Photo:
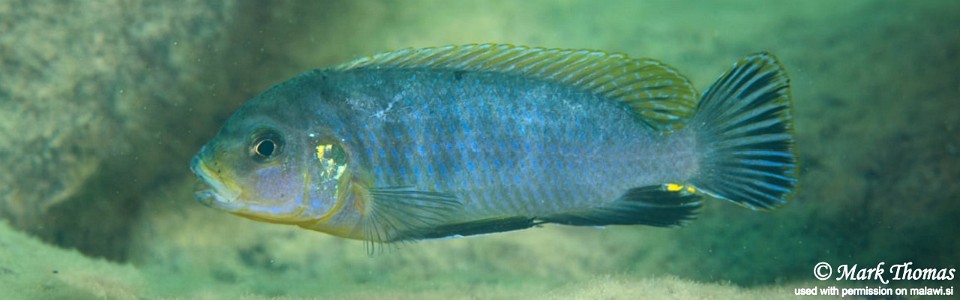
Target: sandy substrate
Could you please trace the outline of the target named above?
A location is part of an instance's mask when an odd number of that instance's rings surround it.
[[[493,285],[464,282],[447,282],[443,284],[411,290],[407,289],[387,290],[358,286],[352,292],[336,288],[337,293],[315,291],[313,296],[273,296],[225,287],[191,291],[174,296],[156,291],[157,282],[147,282],[167,279],[144,274],[145,270],[128,264],[120,264],[85,257],[75,251],[65,250],[44,243],[10,228],[8,224],[0,223],[0,286],[4,287],[0,295],[3,299],[161,299],[166,298],[219,299],[311,299],[331,297],[341,299],[452,299],[474,298],[489,299],[557,299],[667,299],[671,298],[730,299],[776,299],[789,298],[793,293],[792,289],[782,288],[745,289],[729,285],[699,283],[672,277],[653,279],[638,279],[625,276],[604,276],[592,278],[577,284],[558,286],[519,284]]]

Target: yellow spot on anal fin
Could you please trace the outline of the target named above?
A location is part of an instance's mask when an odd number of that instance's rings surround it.
[[[684,187],[683,185],[672,183],[667,183],[665,186],[666,190],[672,192],[676,192],[681,191]]]
[[[684,191],[690,193],[694,193],[697,191],[695,187],[689,185],[685,185],[673,183],[666,183],[664,186],[665,189],[670,192],[679,192]]]

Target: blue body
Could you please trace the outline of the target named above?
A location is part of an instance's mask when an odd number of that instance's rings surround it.
[[[682,131],[668,135],[645,128],[625,105],[573,88],[539,80],[493,73],[443,71],[439,70],[360,70],[309,74],[307,89],[316,97],[303,97],[299,104],[309,108],[310,127],[331,128],[339,139],[343,140],[356,163],[352,168],[371,172],[377,187],[411,187],[417,190],[450,192],[462,201],[464,208],[461,221],[486,217],[523,215],[533,217],[592,207],[616,199],[630,188],[670,182],[683,182],[696,172],[698,155],[692,132]]]

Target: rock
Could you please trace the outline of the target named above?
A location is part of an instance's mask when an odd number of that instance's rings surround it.
[[[218,48],[209,45],[222,45],[236,5],[231,1],[72,1],[16,1],[0,1],[0,103],[0,160],[4,170],[0,175],[0,217],[10,220],[12,224],[71,246],[83,247],[87,239],[55,230],[83,226],[100,235],[120,232],[126,224],[122,219],[136,216],[136,197],[144,188],[185,167],[185,162],[175,166],[171,162],[188,156],[186,147],[170,143],[170,135],[188,135],[191,122],[183,121],[189,111],[204,113],[216,104],[187,106],[197,93],[205,93],[224,76],[210,76]],[[100,216],[105,214],[117,219],[101,228]],[[65,207],[58,213],[51,213],[52,208],[67,202],[80,202]],[[101,211],[77,210],[85,207],[107,208]]]

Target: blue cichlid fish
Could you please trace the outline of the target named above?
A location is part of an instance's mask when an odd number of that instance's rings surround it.
[[[294,225],[339,236],[373,242],[389,242],[481,234],[522,229],[546,223],[582,226],[631,225],[674,226],[692,218],[703,197],[722,199],[754,209],[769,209],[787,203],[797,181],[797,158],[795,153],[789,79],[774,55],[761,53],[742,58],[699,97],[691,83],[674,69],[657,61],[595,51],[534,48],[493,44],[403,50],[379,54],[326,69],[307,72],[271,88],[243,105],[191,162],[191,168],[207,185],[196,194],[201,203],[258,221]]]

